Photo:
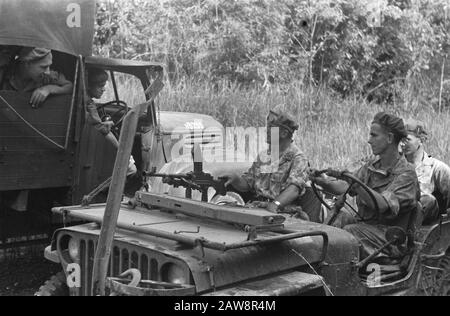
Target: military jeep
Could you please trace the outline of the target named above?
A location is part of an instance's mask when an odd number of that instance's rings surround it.
[[[211,188],[216,196],[233,196],[225,187],[217,168],[211,173],[205,172],[202,157],[202,142],[191,141],[192,169],[188,173],[164,174],[151,170],[144,171],[146,178],[162,178],[164,183],[174,188],[181,188],[185,197],[145,189],[137,191],[134,199],[123,201],[123,193],[127,161],[131,152],[130,140],[134,135],[140,111],[148,105],[144,104],[131,110],[125,118],[111,187],[106,204],[101,204],[53,208],[54,212],[68,219],[73,218],[89,223],[58,230],[45,253],[46,258],[62,266],[63,272],[52,278],[36,295],[68,295],[79,296],[102,295],[163,296],[280,296],[325,295],[389,296],[410,295],[448,295],[450,290],[450,219],[446,211],[434,225],[423,227],[420,218],[420,209],[411,215],[408,231],[394,228],[387,233],[388,243],[380,251],[392,245],[403,245],[404,257],[380,262],[375,256],[361,261],[359,255],[359,245],[353,236],[343,230],[319,223],[306,222],[293,217],[270,213],[262,209],[250,209],[237,205],[225,205],[210,196]],[[364,184],[348,173],[339,173],[365,188]],[[166,165],[161,170],[177,170]],[[194,197],[194,191],[199,192],[200,201]]]
[[[77,296],[99,294],[149,296],[179,295],[234,296],[356,295],[449,295],[449,245],[450,219],[446,216],[432,226],[422,227],[415,232],[411,250],[402,262],[360,265],[358,242],[347,232],[330,226],[302,221],[266,212],[219,205],[155,193],[137,192],[135,200],[129,203],[122,203],[110,252],[106,264],[104,280],[105,291],[96,293],[93,278],[99,239],[105,226],[107,205],[103,204],[80,207],[56,208],[55,212],[68,217],[75,217],[92,223],[61,229],[55,234],[52,245],[47,248],[46,257],[50,260],[61,264],[64,272],[56,276],[40,289],[39,295],[69,294]]]

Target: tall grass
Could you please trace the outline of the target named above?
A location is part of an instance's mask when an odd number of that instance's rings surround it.
[[[404,118],[414,118],[423,120],[432,135],[426,149],[430,154],[450,164],[450,134],[448,128],[450,121],[450,115],[448,111],[438,114],[431,108],[416,102],[413,97],[404,98],[412,101],[405,103],[397,103],[393,105],[380,105],[367,102],[363,97],[356,96],[343,99],[325,89],[314,92],[311,104],[307,89],[300,83],[294,83],[288,88],[273,87],[268,89],[260,88],[245,88],[226,82],[214,85],[207,82],[185,82],[174,85],[167,85],[158,98],[158,102],[162,110],[198,113],[210,115],[227,127],[239,126],[246,127],[265,127],[265,118],[269,110],[279,104],[285,104],[301,126],[294,140],[308,157],[313,166],[319,168],[329,167],[346,168],[371,154],[367,141],[371,120],[376,113],[382,110],[396,114]],[[125,81],[119,88],[120,97],[129,100],[139,100],[142,95],[142,88],[133,83]]]

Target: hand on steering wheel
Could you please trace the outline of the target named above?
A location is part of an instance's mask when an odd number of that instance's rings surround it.
[[[112,101],[102,104],[98,104],[97,107],[97,111],[100,113],[104,113],[104,115],[100,115],[103,117],[108,116],[108,121],[110,121],[114,123],[110,130],[114,130],[118,134],[121,125],[125,117],[123,113],[123,111],[127,112],[128,110],[128,104],[123,101],[117,100],[119,101]],[[107,107],[114,107],[114,106],[119,108],[111,115],[107,115],[105,109]],[[118,117],[120,114],[120,118]],[[115,136],[118,137],[118,135]]]
[[[360,180],[348,171],[341,171],[329,169],[321,171],[311,171],[312,179],[312,188],[315,194],[319,200],[327,209],[331,211],[332,207],[327,203],[319,192],[324,190],[319,189],[316,182],[314,178],[318,179],[322,175],[326,174],[328,176],[347,182],[349,186],[345,193],[337,198],[337,205],[335,210],[336,212],[327,224],[329,225],[333,225],[337,218],[343,206],[346,205],[354,212],[361,222],[366,222],[374,218],[369,218],[367,219],[362,217],[357,210],[354,209],[346,200],[347,195],[352,192],[356,184],[367,192],[375,207],[375,214],[380,214],[380,209],[377,201],[371,189]],[[335,195],[327,192],[325,192],[331,195]]]

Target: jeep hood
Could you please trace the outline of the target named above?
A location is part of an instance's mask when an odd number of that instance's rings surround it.
[[[142,248],[151,250],[185,262],[191,271],[197,291],[200,294],[227,287],[245,281],[278,274],[302,268],[309,264],[314,265],[322,260],[324,244],[322,237],[306,237],[265,245],[256,245],[224,252],[198,246],[194,248],[176,246],[175,242],[169,243],[160,238],[149,235],[118,229],[114,240],[123,241]],[[205,239],[212,242],[227,244],[243,243],[247,240],[248,234],[236,226],[207,220],[141,208],[133,209],[123,204],[118,221],[122,224],[137,226],[144,226],[169,233],[186,232],[182,235],[198,239]],[[351,262],[358,258],[358,244],[350,234],[332,227],[295,220],[288,220],[285,224],[286,229],[298,231],[303,233],[317,231],[326,232],[329,238],[329,243],[326,260],[326,264],[339,264]],[[59,212],[69,210],[71,217],[86,215],[99,221],[103,218],[105,205],[96,205],[89,208],[74,207],[68,208],[61,208]],[[89,225],[66,228],[62,230],[77,233],[97,236],[101,233],[99,228],[93,229]],[[261,233],[259,238],[270,238],[274,233]],[[186,233],[196,231],[198,227],[198,233]]]
[[[164,134],[181,133],[185,133],[192,130],[201,131],[206,129],[223,130],[223,125],[210,116],[201,114],[179,112],[161,111],[160,118],[160,124],[161,132]]]

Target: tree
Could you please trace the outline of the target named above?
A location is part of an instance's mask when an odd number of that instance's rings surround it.
[[[270,83],[287,86],[293,81],[304,81],[308,87],[310,98],[317,87],[328,86],[344,96],[355,93],[362,93],[375,100],[388,102],[392,97],[401,96],[395,87],[398,83],[407,84],[410,90],[428,100],[436,98],[442,85],[434,84],[441,81],[442,67],[450,51],[449,0],[242,0],[238,1],[220,0],[100,0],[97,23],[96,47],[97,53],[111,57],[160,61],[166,64],[171,79],[175,81],[193,79],[214,81],[223,80],[248,85],[266,85]]]

